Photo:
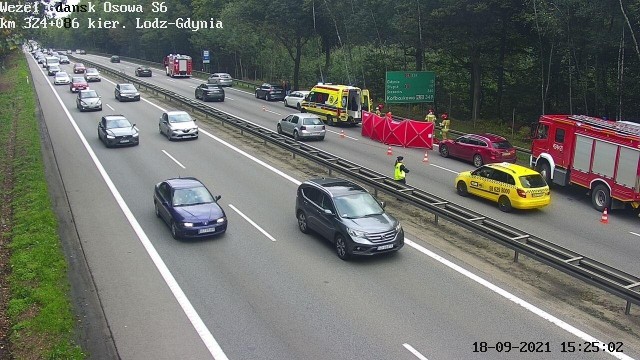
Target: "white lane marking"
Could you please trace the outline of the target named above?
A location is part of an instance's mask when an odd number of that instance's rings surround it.
[[[186,167],[182,164],[175,158],[166,151],[163,148],[162,152],[175,162],[177,164],[184,169],[186,169]]]
[[[225,95],[225,100],[231,100],[233,101],[236,100]]]
[[[229,208],[230,207],[242,217],[259,231],[273,242],[277,240],[272,236],[256,223],[243,213],[236,208],[236,207],[231,204],[228,204]]]
[[[415,356],[419,359],[422,360],[429,360],[410,345],[406,343],[402,345]]]
[[[171,79],[167,79],[167,80],[172,82],[176,82],[176,80]]]
[[[275,114],[281,116],[282,116],[282,114],[272,111],[263,106],[263,111],[264,111]]]
[[[430,165],[438,168],[444,170],[451,172],[452,173],[456,174],[460,173],[441,166],[433,164],[430,164]]]
[[[512,302],[524,308],[555,325],[585,341],[599,343],[598,347],[602,349],[607,349],[606,343],[602,342],[590,335],[563,321],[541,309],[473,273],[410,240],[405,237],[405,244],[406,244],[424,254],[483,286]],[[611,355],[619,359],[633,359],[630,357],[621,353],[604,350]]]
[[[189,87],[190,87],[194,89],[195,89],[198,87],[189,85]]]
[[[228,89],[235,91],[245,93],[245,94],[254,95],[254,94],[255,93],[244,90],[231,87]]]
[[[111,109],[113,111],[115,111],[115,109],[111,106],[108,104],[104,104]]]
[[[358,141],[359,139],[349,136],[345,134],[345,138],[354,139],[352,140]],[[340,135],[340,133],[332,130],[327,130],[325,131],[330,132],[335,134]]]
[[[640,234],[633,232],[631,232],[629,233],[640,237]]]
[[[228,358],[204,323],[191,303],[154,247],[144,231],[131,211],[103,166],[79,128],[72,116],[51,84],[49,83],[51,89],[65,113],[70,122],[108,187],[136,234],[169,288],[178,302],[212,356],[216,360],[228,360]],[[43,71],[41,70],[42,75],[46,77]]]

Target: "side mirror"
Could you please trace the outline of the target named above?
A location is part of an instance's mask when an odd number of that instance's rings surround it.
[[[333,216],[334,215],[332,211],[329,209],[324,209],[324,214],[329,216]]]
[[[214,197],[214,199],[216,202],[220,200],[221,199],[221,195],[218,195]]]
[[[136,126],[135,122],[133,125],[132,123],[132,127],[135,127]]]
[[[384,209],[386,205],[387,204],[383,201],[379,201],[380,206]]]
[[[194,118],[193,121],[196,122],[197,120],[198,119]]]

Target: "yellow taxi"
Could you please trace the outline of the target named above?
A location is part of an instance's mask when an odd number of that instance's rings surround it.
[[[455,178],[455,185],[459,195],[464,196],[471,194],[496,202],[501,211],[508,212],[514,208],[519,209],[531,209],[544,207],[549,204],[551,200],[549,187],[545,180],[538,172],[516,164],[506,163],[495,163],[482,166],[473,171],[462,172]]]

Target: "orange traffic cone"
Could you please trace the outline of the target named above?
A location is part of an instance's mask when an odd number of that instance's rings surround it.
[[[266,111],[266,107],[263,105],[262,107],[262,111]]]
[[[426,150],[423,158],[423,162],[426,163],[429,161],[428,158],[428,153]]]
[[[389,145],[387,152],[387,155],[390,156],[394,155],[393,154],[392,149]]]
[[[601,218],[600,222],[604,224],[608,224],[608,213],[607,208],[605,208],[601,217]]]
[[[341,138],[345,138],[346,136],[343,129],[342,131],[341,129],[340,136]]]

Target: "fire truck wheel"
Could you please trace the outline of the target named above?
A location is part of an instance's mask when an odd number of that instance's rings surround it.
[[[498,206],[501,211],[505,212],[509,212],[512,210],[512,206],[510,201],[508,197],[504,195],[498,199]]]
[[[592,193],[592,203],[594,208],[600,212],[604,211],[604,209],[610,207],[611,198],[609,193],[609,189],[603,184],[598,184],[593,188]]]
[[[538,167],[537,165],[537,170],[542,176],[550,187],[551,185],[551,172],[549,164],[545,161],[543,161]]]

